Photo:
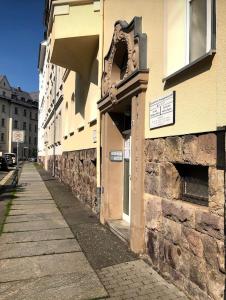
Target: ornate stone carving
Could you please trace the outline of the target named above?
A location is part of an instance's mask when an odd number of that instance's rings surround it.
[[[117,84],[121,81],[126,79],[132,73],[137,70],[146,69],[146,52],[143,50],[146,50],[146,35],[141,33],[141,18],[135,17],[130,24],[124,21],[119,21],[115,23],[114,32],[110,49],[104,61],[104,71],[102,77],[102,97],[109,95],[111,98],[113,103],[117,102]]]

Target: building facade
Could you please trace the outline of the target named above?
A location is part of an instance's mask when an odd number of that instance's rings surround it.
[[[37,92],[31,93],[26,92],[22,91],[20,87],[16,88],[12,87],[9,83],[6,76],[2,75],[0,77],[0,123],[0,151],[2,154],[7,153],[17,153],[17,144],[12,142],[12,134],[13,130],[25,130],[25,142],[19,146],[19,159],[27,159],[30,157],[37,157],[38,119],[38,99],[39,97]]]
[[[41,90],[46,106],[40,107],[40,146],[39,159],[43,165],[70,186],[77,198],[89,205],[99,216],[102,223],[107,224],[117,232],[123,227],[121,234],[134,252],[144,254],[157,271],[171,280],[193,299],[223,299],[225,286],[225,248],[224,244],[225,204],[225,150],[226,72],[225,1],[203,0],[149,0],[63,1],[46,1],[46,24],[47,40],[41,44],[40,65]],[[56,87],[53,92],[48,91],[52,78]]]

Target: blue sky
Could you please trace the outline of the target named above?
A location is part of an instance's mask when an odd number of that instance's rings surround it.
[[[38,90],[38,73],[37,69],[38,59],[39,44],[43,37],[43,14],[44,0],[0,0],[0,74],[6,75],[9,81],[12,86],[19,86],[24,90],[29,92]]]

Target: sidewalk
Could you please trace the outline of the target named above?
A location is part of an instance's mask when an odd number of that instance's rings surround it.
[[[39,169],[40,176],[32,164],[25,164],[20,180],[20,187],[18,191],[4,229],[4,233],[0,238],[0,299],[44,299],[125,299],[152,299],[177,300],[187,299],[183,294],[157,274],[151,267],[128,250],[126,245],[105,227],[101,225],[89,209],[83,207],[81,203],[74,198],[68,187],[54,179],[45,171]]]
[[[82,252],[80,247],[56,206],[50,194],[35,168],[32,164],[25,164],[20,179],[20,187],[18,191],[4,228],[4,232],[0,238],[0,300],[11,299],[15,300],[20,299],[97,299],[107,295],[103,286]]]

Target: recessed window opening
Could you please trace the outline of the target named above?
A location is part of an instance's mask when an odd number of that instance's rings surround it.
[[[178,164],[174,164],[179,173],[181,178],[181,196],[183,200],[191,202],[202,205],[208,205],[208,195],[209,191],[208,182],[208,167],[206,166],[194,165]]]
[[[112,67],[112,82],[117,83],[118,81],[123,80],[124,77],[126,73],[128,61],[128,52],[127,45],[125,41],[121,41],[123,42],[119,42],[116,46],[116,50]]]

